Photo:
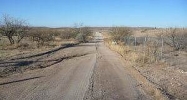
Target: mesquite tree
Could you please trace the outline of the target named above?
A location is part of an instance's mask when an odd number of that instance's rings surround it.
[[[0,29],[2,31],[0,31],[2,35],[7,37],[10,43],[11,44],[15,44],[15,42],[19,43],[26,35],[26,34],[29,29],[28,25],[26,24],[24,20],[14,18],[7,15],[4,15],[1,20],[1,24]],[[14,37],[15,35],[15,39]]]

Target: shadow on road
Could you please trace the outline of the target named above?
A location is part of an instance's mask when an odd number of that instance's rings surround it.
[[[39,63],[45,65],[48,65],[44,67],[50,67],[48,66],[54,65],[61,62],[62,61],[66,59],[70,59],[75,57],[79,57],[87,55],[88,54],[81,54],[79,55],[74,55],[58,58],[53,59],[49,60],[36,60],[38,61],[33,60],[21,61],[10,61],[0,62],[0,67],[7,67],[12,66],[17,67],[28,66],[35,63]],[[39,66],[41,67],[42,65]],[[5,65],[6,64],[8,65]]]
[[[90,54],[88,53],[84,53],[86,54],[73,55],[64,57],[49,59],[51,60],[39,60],[33,61],[35,60],[19,61],[13,61],[0,63],[0,67],[5,68],[3,71],[0,71],[0,77],[2,77],[18,72],[22,72],[26,70],[31,70],[36,69],[49,67],[59,63],[66,59],[71,59],[75,57],[79,57],[84,56]]]
[[[46,55],[46,54],[50,54],[58,51],[69,47],[72,47],[78,44],[67,44],[65,45],[64,45],[58,48],[45,52],[33,55],[27,56],[28,57],[23,57],[12,59],[10,60],[15,60],[24,59],[36,57]]]
[[[0,86],[3,85],[11,84],[14,83],[26,81],[36,79],[43,77],[44,76],[38,76],[40,77],[35,77],[23,79],[14,81],[2,83],[0,83]]]

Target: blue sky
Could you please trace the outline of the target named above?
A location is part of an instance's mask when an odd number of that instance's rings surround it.
[[[144,26],[153,27],[187,27],[187,0],[0,0],[0,15],[4,14],[8,14],[14,17],[24,19],[33,26],[61,27],[66,26],[72,26],[76,23],[83,23],[88,26],[140,26],[140,27]]]

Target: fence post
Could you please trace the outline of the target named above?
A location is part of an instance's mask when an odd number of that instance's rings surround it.
[[[136,52],[136,40],[137,42],[136,37],[134,37],[135,41],[134,42],[135,50]]]
[[[135,36],[135,47],[136,45],[137,40]]]
[[[161,36],[161,40],[162,44],[161,49],[161,61],[163,58],[163,48],[164,44],[163,40],[163,36]]]
[[[145,63],[146,50],[146,45],[147,37],[145,37],[144,40],[144,47],[143,51],[144,49],[143,53],[144,51],[143,59],[143,63]]]
[[[128,46],[131,47],[130,42],[130,38],[132,37],[128,37],[127,42]]]

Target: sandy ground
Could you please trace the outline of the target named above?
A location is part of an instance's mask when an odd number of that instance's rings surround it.
[[[103,43],[103,39],[101,33],[96,33],[95,42],[82,44],[75,46],[58,50],[44,57],[40,58],[36,57],[31,59],[33,60],[37,59],[36,63],[39,63],[50,65],[45,68],[38,69],[32,70],[27,71],[21,74],[19,73],[8,76],[9,77],[0,78],[0,100],[153,100],[155,99],[145,93],[142,89],[138,87],[139,83],[129,72],[125,67],[125,65],[120,58],[120,56],[116,53],[107,48]],[[40,64],[36,64],[35,66],[41,65]]]
[[[158,63],[160,64],[156,64],[148,65],[143,67],[135,66],[136,69],[145,77],[151,82],[156,85],[157,85],[158,88],[162,89],[162,90],[170,99],[175,100],[187,100],[187,73],[180,69],[179,68],[181,67],[177,66],[173,66],[167,65],[163,63]],[[184,68],[186,68],[185,66]]]

